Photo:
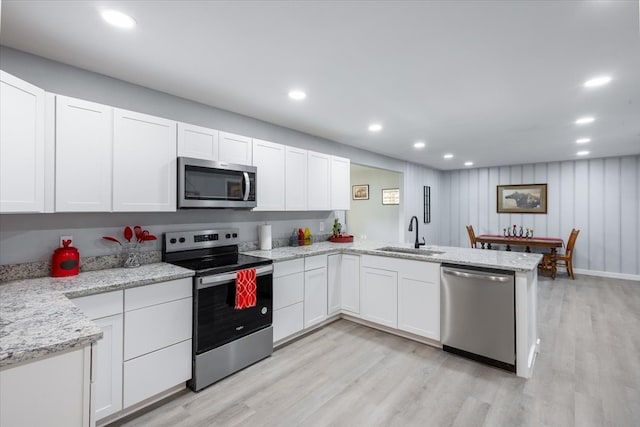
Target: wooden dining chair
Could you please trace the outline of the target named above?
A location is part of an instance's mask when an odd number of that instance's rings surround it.
[[[573,261],[572,263],[574,249],[577,238],[580,231],[574,228],[571,232],[570,236],[567,243],[566,249],[563,254],[556,254],[556,268],[561,267],[566,268],[568,275],[575,281],[575,276],[573,270]],[[550,254],[545,254],[542,262],[540,266],[542,269],[543,273],[551,269],[551,261]]]
[[[474,230],[473,229],[472,225],[467,225],[466,228],[469,236],[471,249],[472,248],[477,248],[477,244]]]

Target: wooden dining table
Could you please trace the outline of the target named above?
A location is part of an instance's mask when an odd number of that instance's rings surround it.
[[[531,247],[539,247],[550,249],[549,256],[552,278],[555,279],[557,270],[556,260],[557,248],[561,248],[564,244],[563,240],[559,238],[543,237],[538,237],[532,238],[508,236],[494,235],[483,234],[476,236],[476,242],[481,244],[482,249],[485,249],[485,244],[487,249],[492,249],[492,244],[506,245],[506,250],[511,252],[511,246],[525,246],[525,252],[531,252]]]

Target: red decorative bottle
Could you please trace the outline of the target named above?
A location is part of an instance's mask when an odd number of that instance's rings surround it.
[[[79,253],[76,247],[70,247],[71,240],[63,240],[63,247],[56,249],[52,257],[52,262],[51,264],[52,268],[51,273],[52,277],[64,277],[76,275],[79,273]]]

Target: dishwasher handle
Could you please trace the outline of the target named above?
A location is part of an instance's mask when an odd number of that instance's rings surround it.
[[[443,274],[450,275],[467,279],[477,279],[493,281],[498,282],[507,282],[513,280],[512,276],[496,275],[491,273],[475,272],[470,272],[446,268],[442,268]]]

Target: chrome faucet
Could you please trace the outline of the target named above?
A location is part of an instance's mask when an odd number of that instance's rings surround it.
[[[416,231],[415,229],[416,234],[414,246],[417,250],[420,246],[426,245],[426,242],[424,238],[422,243],[419,242],[418,233],[418,219],[416,216],[412,216],[410,221],[410,225],[409,226],[408,231],[413,231],[413,221],[415,218],[416,227]]]

